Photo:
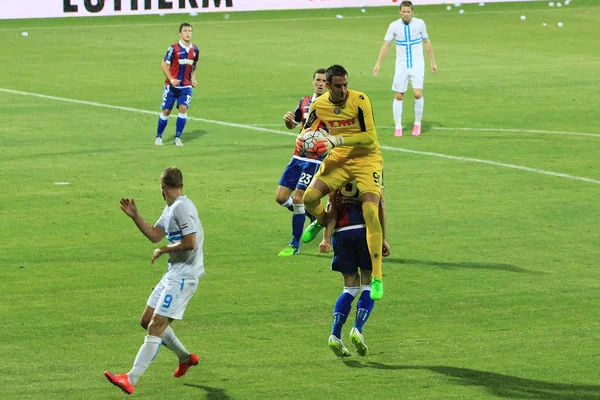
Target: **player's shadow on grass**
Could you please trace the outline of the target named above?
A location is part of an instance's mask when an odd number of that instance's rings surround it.
[[[187,383],[183,385],[203,390],[207,393],[205,398],[208,400],[232,400],[233,398],[226,394],[224,389],[218,388],[214,388],[202,385],[201,385]]]
[[[184,132],[183,137],[182,135],[182,140],[184,143],[193,141],[202,136],[206,135],[208,131],[201,129],[195,129],[197,130],[188,131]]]
[[[374,362],[370,362],[363,364],[357,361],[346,361],[345,365],[352,368],[373,368],[387,370],[426,370],[446,376],[452,384],[463,386],[479,386],[491,394],[503,398],[553,400],[585,400],[600,399],[600,385],[586,385],[562,383],[556,383],[529,379],[483,371],[445,366],[430,366],[390,365]]]
[[[542,272],[533,271],[510,264],[506,263],[488,263],[466,262],[447,262],[427,260],[401,259],[402,258],[389,258],[384,259],[384,263],[408,264],[413,265],[418,265],[449,269],[454,268],[480,269],[491,270],[505,271],[509,272],[522,273],[538,274]]]

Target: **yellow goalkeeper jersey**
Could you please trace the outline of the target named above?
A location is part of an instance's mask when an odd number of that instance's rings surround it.
[[[335,104],[330,101],[329,94],[321,95],[310,105],[309,112],[304,128],[317,129],[321,121],[325,124],[330,134],[344,137],[344,145],[335,147],[332,152],[345,157],[360,157],[377,151],[379,146],[371,103],[367,94],[349,89],[345,102],[341,104]]]

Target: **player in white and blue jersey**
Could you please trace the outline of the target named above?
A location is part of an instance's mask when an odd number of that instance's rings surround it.
[[[342,342],[342,328],[350,312],[354,299],[358,297],[355,323],[349,335],[359,355],[366,356],[368,349],[362,333],[364,325],[374,307],[374,300],[370,298],[372,271],[372,264],[367,239],[366,227],[359,193],[355,180],[329,195],[327,210],[329,221],[325,228],[320,248],[320,253],[328,253],[333,245],[334,254],[331,269],[342,274],[344,283],[343,291],[335,303],[331,333],[327,344],[338,357],[346,357],[351,355]],[[383,244],[382,255],[386,258],[390,253],[390,247],[385,238],[385,202],[382,190],[380,199],[379,216],[382,226]]]
[[[276,194],[277,203],[293,212],[292,221],[292,238],[288,246],[277,255],[282,256],[292,256],[299,253],[300,241],[304,227],[306,214],[302,198],[306,189],[319,168],[324,156],[315,158],[304,154],[301,148],[297,143],[293,156],[281,176]],[[314,90],[313,96],[303,96],[294,112],[288,111],[283,118],[287,129],[293,129],[299,126],[303,129],[311,103],[326,91],[326,69],[319,69],[314,72],[312,81]],[[319,129],[325,129],[325,125],[321,125]],[[309,218],[314,219],[309,213]],[[293,197],[290,195],[294,192]]]
[[[159,117],[156,139],[155,140],[155,145],[162,145],[162,135],[167,125],[169,116],[176,100],[179,113],[176,123],[176,135],[173,143],[178,146],[183,146],[181,138],[187,119],[187,109],[189,108],[192,97],[192,88],[197,85],[196,73],[196,69],[199,58],[199,49],[191,42],[192,36],[192,27],[189,23],[184,23],[179,26],[180,40],[169,47],[165,55],[161,64],[161,69],[166,78],[163,92],[162,105],[162,112]]]
[[[147,335],[136,357],[130,373],[114,375],[106,370],[105,374],[107,379],[130,395],[134,390],[138,380],[158,353],[161,343],[178,355],[179,363],[173,375],[177,378],[183,376],[190,367],[198,364],[198,355],[188,352],[176,336],[170,324],[174,320],[181,320],[188,303],[196,291],[199,280],[205,274],[203,256],[204,233],[195,204],[182,193],[183,179],[181,171],[175,167],[169,167],[164,170],[161,176],[161,189],[166,205],[160,218],[154,226],[146,222],[138,212],[134,199],[121,198],[121,209],[133,220],[140,231],[155,244],[167,235],[168,245],[155,249],[151,259],[152,263],[164,254],[169,254],[168,269],[149,297],[141,318],[141,324],[147,331]]]
[[[427,33],[425,22],[418,18],[413,18],[413,5],[411,1],[402,1],[400,5],[400,19],[391,23],[388,28],[376,63],[373,70],[373,75],[378,76],[381,62],[387,53],[389,47],[393,42],[396,46],[397,52],[395,72],[392,88],[395,93],[395,98],[393,104],[393,113],[395,124],[395,136],[402,136],[402,125],[403,97],[408,88],[409,79],[413,89],[414,100],[415,120],[412,132],[413,136],[419,136],[421,132],[422,117],[424,108],[423,89],[425,70],[425,63],[423,55],[423,49],[427,52],[430,62],[431,71],[436,74],[437,68],[434,58],[432,46]]]

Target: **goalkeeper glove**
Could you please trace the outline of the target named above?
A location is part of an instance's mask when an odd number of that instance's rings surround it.
[[[323,143],[327,148],[327,152],[329,152],[334,148],[339,146],[343,146],[344,142],[344,137],[340,136],[334,136],[324,131],[322,132],[323,136],[323,140],[319,143]]]

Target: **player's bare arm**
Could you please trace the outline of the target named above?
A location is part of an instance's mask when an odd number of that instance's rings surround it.
[[[165,253],[179,252],[186,251],[194,250],[196,246],[196,237],[195,233],[183,236],[182,241],[177,243],[165,246],[155,249],[152,256],[151,263],[153,264],[155,260]]]
[[[191,81],[192,87],[196,87],[197,83],[196,72],[197,68],[197,64],[196,63],[193,67],[191,77]]]
[[[169,65],[164,59],[161,63],[161,69],[163,73],[165,76],[173,86],[177,86],[181,83],[179,79],[174,79],[171,74],[169,69]]]
[[[423,39],[423,47],[427,53],[430,60],[431,69],[433,73],[437,73],[437,66],[435,62],[431,41],[428,39]]]
[[[145,221],[142,217],[138,212],[134,199],[122,198],[120,201],[121,208],[125,214],[131,218],[139,229],[152,243],[156,243],[160,241],[166,234],[164,230],[158,227],[151,225]]]
[[[285,113],[283,117],[285,124],[288,129],[294,129],[298,124],[295,120],[295,115],[293,112],[289,111]]]
[[[380,52],[377,60],[373,70],[373,74],[374,76],[378,76],[379,68],[380,70],[380,65],[386,54],[390,46],[390,42],[385,41],[380,50]]]

